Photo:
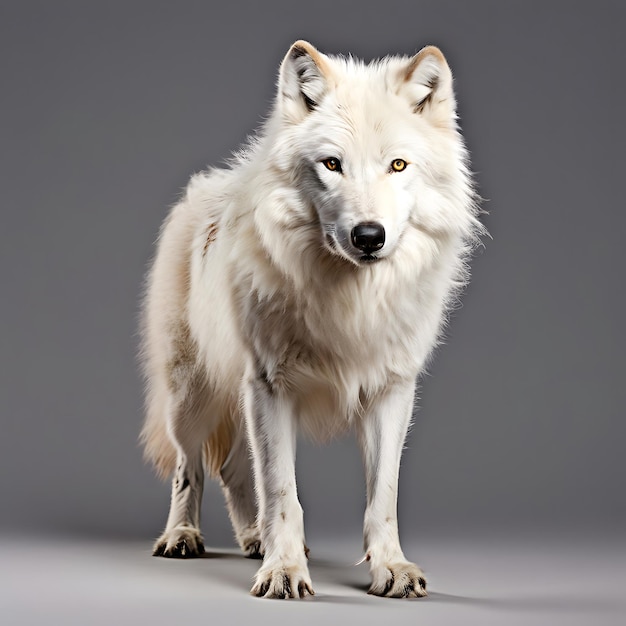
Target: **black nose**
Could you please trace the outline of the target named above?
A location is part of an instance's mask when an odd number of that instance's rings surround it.
[[[374,222],[363,222],[355,226],[352,230],[351,235],[351,239],[354,246],[366,254],[370,254],[382,248],[385,241],[385,232],[384,228],[381,224]]]

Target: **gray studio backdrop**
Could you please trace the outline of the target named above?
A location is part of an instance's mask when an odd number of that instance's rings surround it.
[[[141,421],[141,385],[136,366],[138,296],[160,223],[191,173],[224,160],[257,125],[271,104],[278,64],[294,39],[307,38],[324,51],[372,58],[391,53],[413,53],[428,42],[441,46],[455,74],[461,120],[488,215],[483,219],[493,236],[472,261],[473,281],[421,388],[420,409],[407,445],[401,472],[400,521],[404,536],[438,528],[609,527],[623,523],[626,510],[624,482],[624,304],[625,173],[624,78],[626,10],[623,2],[532,2],[423,0],[419,2],[175,2],[3,1],[0,10],[1,123],[0,332],[0,460],[1,526],[6,528],[153,538],[165,521],[169,491],[142,462],[137,436]],[[325,448],[303,444],[298,457],[299,483],[309,534],[359,532],[365,493],[356,446],[347,438]],[[231,537],[218,488],[211,486],[206,497],[204,527],[208,545],[229,545]]]

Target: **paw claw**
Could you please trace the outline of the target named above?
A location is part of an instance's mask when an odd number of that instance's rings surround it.
[[[264,581],[259,587],[254,595],[258,597],[264,597],[266,594],[269,588],[270,582],[268,581]],[[254,588],[253,591],[254,593]]]
[[[283,585],[284,593],[283,597],[285,597],[285,595],[289,597],[293,597],[291,589],[290,581],[289,576],[285,574],[283,577]]]
[[[166,545],[166,543],[162,542],[157,542],[154,547],[152,552],[152,556],[163,556],[165,551]]]
[[[308,595],[314,596],[315,592],[310,584],[305,582],[306,581],[301,581],[298,585],[298,594],[300,598],[304,598]]]

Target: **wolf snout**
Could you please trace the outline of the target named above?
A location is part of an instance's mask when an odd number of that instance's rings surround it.
[[[385,230],[381,223],[374,222],[363,222],[355,226],[351,232],[351,240],[353,245],[364,253],[368,255],[379,250],[383,247],[385,240]]]

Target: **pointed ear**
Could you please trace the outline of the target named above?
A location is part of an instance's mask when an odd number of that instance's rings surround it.
[[[423,116],[430,120],[433,124],[441,126],[453,126],[456,118],[456,104],[453,91],[451,71],[442,52],[436,46],[427,46],[412,58],[401,72],[399,94],[407,98],[414,112]]]
[[[300,40],[293,44],[282,62],[279,78],[279,103],[285,114],[296,122],[300,120],[317,107],[329,89],[329,80],[331,75],[329,59],[308,42]]]

